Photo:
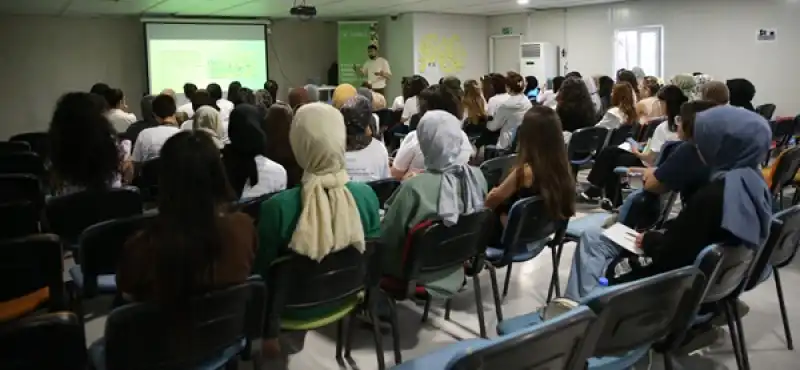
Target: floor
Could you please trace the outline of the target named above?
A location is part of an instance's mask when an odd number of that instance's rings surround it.
[[[444,320],[444,302],[434,302],[428,322],[421,324],[422,306],[409,302],[402,302],[398,307],[403,359],[408,360],[418,357],[459,340],[478,337],[478,324],[473,292],[470,283],[468,288],[453,300],[451,321]],[[800,351],[787,351],[777,299],[774,280],[770,279],[741,297],[751,310],[743,320],[751,367],[755,369],[783,369],[798,368]],[[318,370],[358,369],[363,370],[378,369],[370,330],[360,328],[355,336],[352,363],[339,365],[335,359],[335,325],[311,332],[285,336],[282,340],[285,348],[292,352],[287,361],[274,361],[266,364],[265,369]],[[536,258],[523,264],[514,265],[509,293],[503,304],[503,314],[507,318],[533,311],[544,304],[552,269],[548,250]],[[678,359],[682,368],[702,370],[723,369],[737,369],[727,330],[714,345]],[[800,335],[800,295],[792,289],[800,285],[800,262],[796,262],[781,270],[781,274],[789,318],[795,335]],[[105,319],[110,302],[100,299],[87,304],[87,311],[94,309],[100,312],[87,320],[87,342],[91,342],[102,336]],[[490,336],[496,336],[494,329],[497,323],[488,273],[481,276],[486,324]],[[563,287],[566,282],[575,245],[566,244],[559,273]],[[635,369],[663,369],[662,357],[654,354],[652,359],[644,358]],[[382,339],[387,367],[393,366],[392,337],[386,333]],[[501,284],[507,270],[501,268],[497,273]],[[243,369],[250,369],[251,363],[243,363]],[[582,209],[582,215],[594,209]]]

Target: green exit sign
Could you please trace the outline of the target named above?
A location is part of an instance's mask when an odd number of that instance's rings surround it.
[[[502,30],[502,34],[504,35],[508,35],[512,34],[513,31],[512,27],[503,27]]]

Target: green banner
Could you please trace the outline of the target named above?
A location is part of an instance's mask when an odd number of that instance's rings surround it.
[[[378,22],[367,21],[369,22],[338,22],[338,50],[339,84],[347,83],[359,87],[366,78],[357,72],[368,58],[367,53],[367,48],[370,44],[378,46]]]

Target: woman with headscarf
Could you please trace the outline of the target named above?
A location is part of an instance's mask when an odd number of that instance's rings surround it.
[[[339,109],[350,99],[358,94],[356,88],[349,84],[341,84],[334,89],[332,98],[333,108]]]
[[[579,300],[589,294],[599,285],[598,278],[605,276],[613,283],[623,283],[690,265],[705,246],[718,243],[731,246],[742,245],[755,251],[765,243],[768,236],[771,219],[771,197],[766,184],[758,169],[770,146],[771,132],[768,123],[757,114],[729,106],[720,106],[697,114],[693,139],[701,158],[710,168],[712,175],[707,184],[695,193],[665,231],[648,231],[636,238],[636,248],[641,249],[643,255],[633,255],[604,238],[600,229],[585,231],[574,256],[566,293],[567,298]]]
[[[692,97],[694,92],[696,83],[694,77],[688,74],[680,74],[673,77],[671,81],[671,84],[676,86],[680,89],[684,96],[688,98]]]
[[[285,169],[287,176],[287,188],[292,188],[299,184],[303,175],[303,170],[298,164],[296,160],[289,141],[289,135],[293,116],[293,112],[287,104],[282,102],[277,102],[268,109],[266,119],[260,124],[269,142],[266,148],[266,157],[279,164]]]
[[[303,87],[306,91],[309,101],[310,102],[318,102],[319,100],[319,87],[313,84],[308,84]]]
[[[737,78],[728,80],[727,80],[726,84],[729,90],[730,100],[730,105],[744,108],[751,111],[755,111],[755,108],[752,103],[756,93],[755,87],[749,80],[741,78]]]
[[[214,142],[218,149],[222,149],[226,145],[220,140],[223,132],[220,113],[210,106],[201,106],[194,114],[194,118],[192,121],[192,130],[202,130],[209,134]]]
[[[709,82],[713,81],[713,77],[709,75],[705,74],[697,74],[692,76],[695,80],[695,84],[692,95],[687,97],[690,97],[690,101],[697,100],[703,100],[702,92],[705,85]]]
[[[286,171],[281,165],[264,157],[266,141],[265,135],[260,127],[261,115],[256,107],[248,104],[243,104],[233,109],[231,113],[229,127],[230,144],[226,145],[222,151],[223,161],[230,184],[238,198],[251,198],[285,189],[287,180]]]
[[[382,142],[372,137],[373,114],[369,103],[365,97],[360,95],[349,100],[341,110],[347,131],[346,150],[346,164],[347,172],[352,181],[365,182],[383,179],[391,177],[389,166],[389,158],[387,149]]]
[[[375,112],[373,97],[373,92],[370,88],[361,87],[357,89],[357,94],[365,99],[371,112]],[[372,113],[373,120],[370,123],[370,128],[372,133],[376,133],[380,125],[380,120],[377,114]],[[347,102],[344,104],[347,105]],[[350,100],[347,101],[350,102]]]
[[[347,248],[354,248],[361,252],[365,251],[365,238],[375,238],[380,236],[379,202],[374,192],[367,184],[350,181],[346,171],[345,154],[346,140],[345,127],[342,115],[330,105],[318,102],[305,105],[296,112],[289,137],[292,149],[299,164],[305,171],[301,185],[277,194],[262,204],[259,225],[259,248],[257,252],[254,273],[268,278],[270,265],[279,258],[293,252],[319,262],[329,255]],[[277,338],[280,329],[279,318],[307,321],[328,316],[332,313],[357,302],[350,301],[322,309],[304,310],[300,309],[289,312],[268,312],[268,321],[264,329],[264,351],[272,355],[278,347]]]
[[[263,117],[266,117],[268,108],[274,103],[272,96],[270,95],[268,91],[263,89],[259,89],[254,93],[255,99],[255,105],[259,110],[262,114]]]
[[[293,110],[297,110],[300,107],[310,102],[307,92],[304,88],[294,88],[289,91],[288,97],[288,102],[290,106]]]
[[[378,111],[387,108],[387,104],[385,96],[383,94],[373,91],[372,92],[373,111]]]
[[[456,224],[460,215],[470,214],[482,209],[487,191],[487,185],[481,171],[462,162],[459,158],[465,136],[462,131],[460,120],[450,113],[439,110],[433,110],[424,114],[416,131],[420,146],[425,159],[425,171],[403,182],[387,202],[387,210],[382,225],[381,235],[384,245],[382,266],[385,274],[395,277],[402,277],[402,255],[406,237],[410,229],[424,220],[441,220],[448,226]],[[443,276],[421,276],[420,280],[425,283],[427,291],[436,297],[448,297],[458,291],[464,279],[463,267],[453,267],[451,273]]]

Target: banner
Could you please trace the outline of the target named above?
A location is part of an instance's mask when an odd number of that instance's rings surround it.
[[[358,88],[366,78],[357,73],[368,58],[367,53],[367,46],[372,45],[379,46],[378,37],[378,23],[373,21],[368,21],[364,22],[338,22],[338,52],[339,84],[348,83]]]

